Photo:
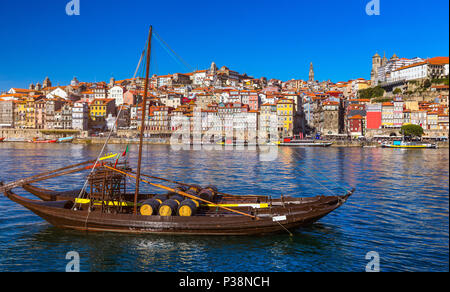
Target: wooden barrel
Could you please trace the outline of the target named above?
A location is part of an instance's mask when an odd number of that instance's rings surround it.
[[[204,188],[205,189],[211,189],[209,190],[213,191],[213,192],[215,196],[218,192],[218,188],[217,187],[212,185],[209,185]]]
[[[196,192],[197,194],[202,188],[202,187],[198,185],[191,185],[188,190],[192,190]]]
[[[178,209],[178,215],[181,216],[188,217],[193,216],[196,214],[198,206],[198,202],[195,201],[190,199],[185,199],[180,205]]]
[[[175,187],[175,191],[176,190],[184,192],[188,190],[188,188],[184,186],[180,186],[182,185]]]
[[[168,199],[168,195],[166,194],[159,194],[155,196],[152,198],[158,201],[159,201],[160,204],[163,204],[161,203]]]
[[[145,200],[145,201],[141,203],[140,212],[141,215],[146,216],[156,215],[159,209],[161,203],[158,200],[154,199],[148,199],[150,200]]]
[[[159,215],[162,216],[173,216],[177,214],[177,210],[179,205],[177,201],[170,199],[168,199],[162,203],[159,209]]]
[[[202,189],[198,194],[199,197],[205,200],[212,202],[214,199],[215,194],[214,191],[208,188],[209,189]]]
[[[185,200],[185,197],[182,196],[178,194],[174,194],[170,196],[170,199],[177,201],[178,204],[182,204],[180,203]]]

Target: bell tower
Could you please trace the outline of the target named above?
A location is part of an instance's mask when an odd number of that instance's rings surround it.
[[[313,64],[311,61],[310,65],[309,74],[309,79],[308,81],[310,82],[314,82],[315,80],[314,73]]]
[[[375,86],[376,81],[377,83],[378,75],[378,70],[382,65],[382,61],[381,57],[377,52],[372,58],[372,65],[371,78],[371,82],[372,86]]]

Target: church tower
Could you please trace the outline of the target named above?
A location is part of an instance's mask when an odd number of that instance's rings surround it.
[[[215,75],[218,69],[218,68],[215,63],[216,62],[212,62],[210,68],[210,73],[211,75]]]
[[[310,65],[309,74],[309,80],[307,81],[312,82],[316,81],[315,80],[314,75],[313,63],[311,61]]]
[[[46,77],[43,83],[43,88],[47,88],[52,86],[51,82],[49,78],[50,77]]]
[[[74,77],[70,84],[72,85],[70,86],[78,86],[78,82],[79,83],[76,77]]]
[[[384,54],[383,58],[381,62],[381,66],[385,66],[387,64],[388,60],[385,53]]]
[[[382,61],[381,57],[377,52],[372,58],[372,65],[371,78],[371,82],[372,86],[375,86],[376,83],[378,78],[378,70],[382,65]]]

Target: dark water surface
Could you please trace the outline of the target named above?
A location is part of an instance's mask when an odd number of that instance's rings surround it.
[[[368,261],[364,258],[369,251],[379,252],[381,271],[449,271],[449,149],[404,150],[373,148],[280,148],[275,161],[261,162],[260,152],[247,150],[221,151],[174,151],[168,146],[149,146],[144,149],[145,165],[143,172],[180,181],[217,185],[221,191],[237,194],[252,194],[308,196],[344,193],[343,188],[357,187],[357,191],[345,205],[310,227],[295,231],[293,238],[285,234],[245,237],[228,236],[216,237],[129,235],[106,233],[86,233],[55,228],[22,207],[0,196],[0,271],[64,271],[68,262],[65,258],[68,251],[77,251],[80,255],[81,271],[364,271]],[[95,158],[101,149],[101,145],[41,145],[21,143],[2,143],[0,147],[0,180],[8,182],[44,171]],[[78,174],[42,182],[38,185],[59,190],[79,188],[83,183],[84,175]],[[137,147],[130,146],[131,162],[136,162]],[[124,146],[110,145],[107,151],[123,151]],[[17,189],[17,193],[34,198],[22,190]]]

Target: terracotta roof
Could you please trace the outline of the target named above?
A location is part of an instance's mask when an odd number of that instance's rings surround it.
[[[449,64],[449,57],[433,57],[435,58],[428,59],[428,63],[432,64],[433,65],[440,65]]]

